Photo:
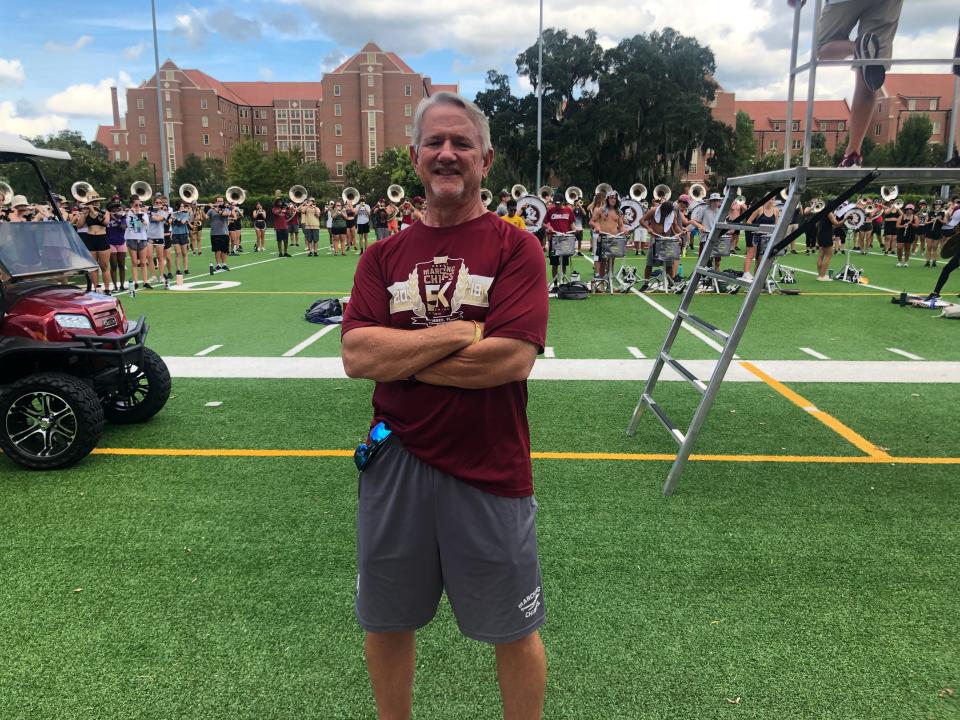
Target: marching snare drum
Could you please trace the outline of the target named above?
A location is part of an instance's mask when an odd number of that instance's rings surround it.
[[[620,258],[625,256],[626,252],[626,245],[628,238],[626,235],[602,235],[600,238],[601,257],[610,258]]]
[[[558,233],[551,236],[551,240],[552,256],[561,257],[568,257],[577,254],[576,237],[572,234],[562,234]]]
[[[677,237],[672,237],[656,236],[656,259],[662,262],[672,262],[680,259],[681,251],[681,240]]]

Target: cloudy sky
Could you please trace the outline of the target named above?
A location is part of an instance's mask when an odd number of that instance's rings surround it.
[[[483,88],[486,69],[495,68],[512,76],[517,93],[525,88],[516,76],[515,55],[537,40],[538,2],[481,3],[452,0],[417,0],[408,4],[379,0],[247,0],[158,1],[160,60],[169,58],[184,68],[198,68],[222,80],[315,80],[369,40],[400,54],[412,67],[439,82],[460,82],[461,91],[470,98]],[[109,87],[137,85],[153,73],[153,51],[149,0],[127,2],[44,0],[40,4],[20,3],[5,12],[0,49],[0,130],[33,136],[70,128],[92,138],[97,124],[110,121]],[[710,45],[717,57],[719,83],[746,99],[785,99],[792,15],[784,0],[629,0],[625,3],[602,5],[586,0],[545,0],[544,26],[563,28],[572,34],[594,27],[605,47],[638,33],[671,26]],[[957,34],[957,0],[905,0],[895,51],[898,57],[950,57]],[[833,69],[819,73],[817,97],[836,98],[850,94],[850,70]],[[809,27],[811,9],[806,9],[802,26]],[[809,46],[809,32],[802,37],[801,48]]]

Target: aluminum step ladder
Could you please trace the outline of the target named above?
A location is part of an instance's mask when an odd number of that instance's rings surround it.
[[[718,221],[708,236],[662,346],[629,423],[627,434],[633,436],[645,407],[649,408],[678,444],[679,450],[663,489],[665,496],[673,493],[715,399],[759,298],[766,289],[768,276],[775,263],[778,252],[808,230],[812,232],[820,221],[879,176],[879,172],[858,170],[852,175],[844,173],[854,183],[841,192],[820,211],[804,221],[792,233],[788,230],[807,184],[809,168],[799,167],[789,170],[731,179],[725,190],[718,218],[728,218],[737,186],[759,186],[767,190],[747,211],[732,221]],[[711,258],[724,233],[737,230],[768,235],[754,278],[750,281],[713,271]],[[704,278],[731,284],[738,284],[746,289],[740,310],[731,329],[726,331],[693,314],[691,310],[698,286]],[[664,366],[669,367],[689,383],[702,397],[689,427],[685,432],[675,424],[653,396]],[[719,359],[708,381],[704,382],[672,355],[671,349],[684,323],[714,339],[722,349]],[[786,197],[777,222],[774,226],[748,224],[744,221],[768,200],[777,196],[786,184]]]

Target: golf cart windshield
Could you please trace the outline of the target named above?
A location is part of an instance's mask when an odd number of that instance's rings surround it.
[[[0,222],[0,272],[14,280],[35,278],[50,275],[73,274],[96,270],[98,266],[82,243],[73,227],[68,222]]]

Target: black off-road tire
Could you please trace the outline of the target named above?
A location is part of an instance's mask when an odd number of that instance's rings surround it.
[[[150,348],[144,348],[143,365],[135,370],[139,385],[133,397],[114,394],[103,398],[103,410],[107,421],[116,424],[133,424],[147,421],[163,408],[169,397],[171,389],[171,379],[168,369],[160,356]]]
[[[10,385],[0,397],[0,447],[6,455],[19,464],[29,469],[50,470],[70,467],[88,455],[98,444],[104,425],[104,414],[99,398],[91,386],[79,378],[63,373],[45,372],[27,376]]]

